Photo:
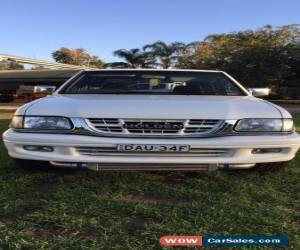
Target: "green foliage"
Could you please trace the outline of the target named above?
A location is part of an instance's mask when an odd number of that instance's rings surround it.
[[[248,87],[270,87],[272,90],[272,98],[281,99],[300,99],[300,30],[298,25],[290,25],[279,27],[274,27],[267,25],[257,30],[248,30],[224,34],[216,34],[208,36],[202,41],[197,41],[187,44],[180,42],[175,42],[168,44],[162,41],[158,41],[154,43],[146,45],[142,49],[120,50],[115,51],[113,54],[125,60],[122,62],[111,63],[107,66],[114,67],[132,68],[153,67],[158,66],[162,68],[182,68],[201,69],[222,70],[227,72],[232,75],[243,84]]]
[[[178,67],[200,69],[213,69],[226,71],[235,77],[245,85],[250,87],[257,86],[267,86],[272,88],[274,97],[300,99],[300,32],[299,27],[295,25],[289,25],[276,28],[269,26],[265,26],[257,31],[247,30],[233,33],[216,35],[211,35],[196,45],[195,49],[188,53],[182,55]]]
[[[178,58],[186,49],[186,44],[185,44],[181,42],[175,42],[168,44],[162,41],[158,41],[152,44],[146,45],[143,48],[144,51],[150,51],[149,53],[153,55],[154,57],[158,59],[158,65],[159,65],[163,68],[169,68],[175,65]]]
[[[61,63],[77,65],[92,67],[98,68],[102,68],[104,64],[103,61],[96,56],[91,55],[84,50],[84,49],[80,48],[72,49],[63,47],[58,50],[53,52],[52,55],[53,59],[57,62]]]
[[[187,45],[181,42],[176,42],[169,44],[160,41],[155,42],[155,43],[143,46],[143,50],[136,48],[128,50],[122,49],[114,51],[114,55],[123,59],[125,62],[114,62],[106,64],[106,66],[114,68],[149,68],[158,66],[162,68],[168,68],[173,67],[177,64],[177,60],[180,56],[186,49]]]
[[[114,51],[114,55],[123,59],[125,61],[123,62],[114,62],[106,64],[107,67],[118,68],[150,68],[154,66],[155,64],[155,59],[151,53],[148,53],[137,48],[136,48],[128,50],[122,49]]]
[[[289,25],[278,27],[274,27],[267,25],[257,30],[247,30],[225,34],[216,34],[208,36],[202,41],[197,41],[187,44],[180,42],[175,42],[168,44],[162,41],[157,41],[151,44],[146,45],[141,49],[136,48],[128,50],[122,49],[114,51],[114,55],[124,60],[110,63],[104,65],[105,67],[120,68],[149,68],[153,67],[168,68],[182,68],[201,69],[222,70],[227,72],[232,75],[243,84],[248,87],[268,86],[272,89],[272,98],[281,99],[300,99],[300,30],[298,25]],[[74,49],[62,48],[52,54],[54,59],[58,62],[80,65],[88,65],[100,68],[104,66],[99,57],[91,56],[82,49]]]

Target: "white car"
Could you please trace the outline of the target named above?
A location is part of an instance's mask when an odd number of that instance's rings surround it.
[[[43,166],[50,164],[59,167],[86,168],[97,170],[196,170],[235,169],[257,167],[261,169],[278,169],[294,157],[300,145],[300,136],[295,132],[291,115],[284,109],[266,101],[255,97],[268,94],[268,89],[253,89],[249,91],[223,71],[123,69],[111,70],[83,71],[75,75],[51,95],[26,104],[17,110],[12,120],[11,127],[3,135],[4,142],[11,157],[21,164]],[[52,90],[51,86],[36,86],[34,91],[39,92]]]

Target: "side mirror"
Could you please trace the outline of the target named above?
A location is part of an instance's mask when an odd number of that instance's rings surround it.
[[[267,88],[250,88],[249,91],[250,92],[252,96],[260,97],[267,96],[270,94],[271,89]]]
[[[42,85],[38,86],[34,86],[34,93],[39,94],[51,94],[55,91],[56,87],[51,85]]]

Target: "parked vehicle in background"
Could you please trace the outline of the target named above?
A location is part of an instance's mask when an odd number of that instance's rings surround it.
[[[14,99],[12,94],[0,94],[0,103],[8,103],[13,101],[13,99]]]
[[[52,95],[29,103],[19,108],[16,112],[9,129],[2,135],[9,154],[21,164],[48,165],[62,167],[85,168],[99,170],[103,169],[196,170],[235,169],[257,167],[261,169],[277,169],[283,167],[285,162],[293,159],[300,146],[300,137],[294,130],[292,117],[286,110],[264,100],[253,97],[268,95],[269,89],[252,89],[248,91],[229,75],[220,71],[180,70],[161,70],[122,69],[112,70],[82,71],[70,79]],[[47,90],[51,89],[48,85]]]

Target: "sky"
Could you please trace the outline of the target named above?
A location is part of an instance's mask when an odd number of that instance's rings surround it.
[[[167,42],[179,41],[188,42],[204,39],[207,35],[237,31],[247,29],[256,29],[268,24],[278,26],[292,24],[300,24],[300,0],[84,0],[46,0],[42,1],[36,0],[16,0],[12,1],[0,0],[0,19],[1,23],[0,42],[0,53],[40,59],[51,60],[51,53],[61,47],[78,48],[84,48],[88,52],[99,57],[107,62],[116,61],[112,53],[115,50],[136,48],[160,40]]]

